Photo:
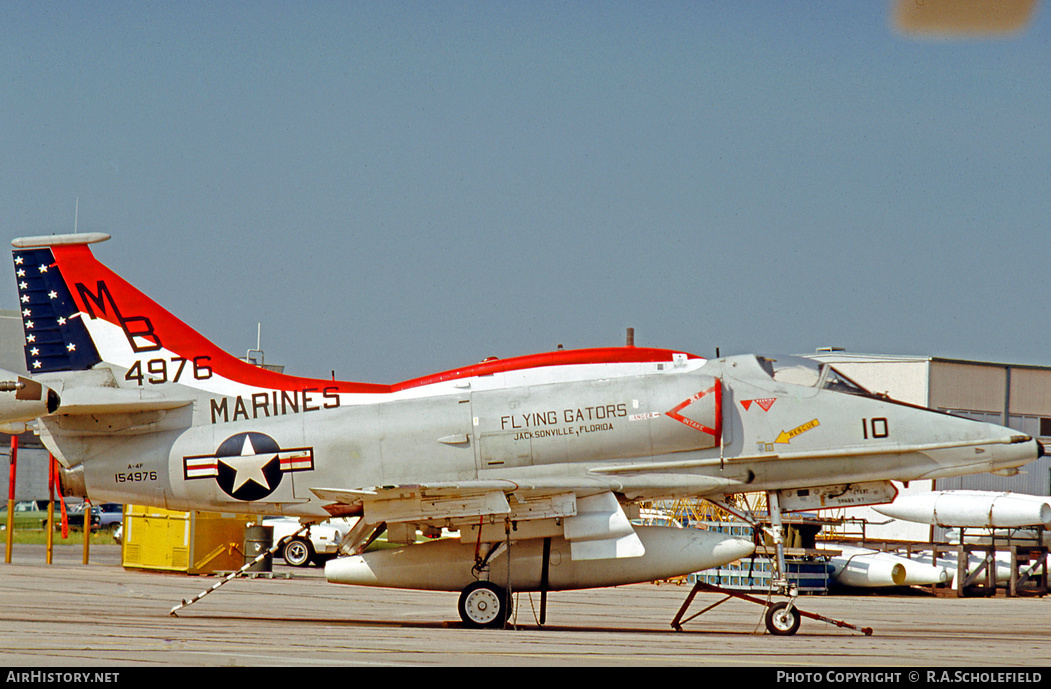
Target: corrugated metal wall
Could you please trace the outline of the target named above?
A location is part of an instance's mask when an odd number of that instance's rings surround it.
[[[1041,435],[1042,425],[1046,432],[1051,424],[1051,370],[1043,368],[933,360],[931,367],[931,407],[972,419],[994,423],[1003,423],[1024,433],[1039,438],[1051,451],[1051,437]],[[1017,476],[1007,477],[988,473],[938,480],[935,487],[940,490],[964,489],[971,490],[1008,491],[1037,495],[1051,495],[1051,456],[1046,456],[1022,468]]]
[[[930,365],[930,390],[929,407],[937,409],[957,409],[1002,414],[1006,408],[1007,371],[1004,367],[993,365],[972,364],[940,361],[934,360]]]
[[[36,437],[31,434],[22,434],[19,438],[19,445],[17,458],[15,496],[15,501],[32,500],[45,500],[49,498],[48,483],[48,464],[49,454]],[[0,434],[0,472],[2,472],[4,489],[3,500],[6,501],[10,466],[10,435]]]

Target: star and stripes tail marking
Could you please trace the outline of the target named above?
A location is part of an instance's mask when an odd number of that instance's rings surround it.
[[[24,351],[27,370],[32,373],[89,369],[102,360],[81,318],[77,306],[56,265],[50,248],[15,251],[13,256],[24,335]]]

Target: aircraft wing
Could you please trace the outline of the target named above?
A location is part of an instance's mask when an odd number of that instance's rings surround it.
[[[413,540],[417,528],[427,524],[438,529],[443,525],[460,532],[464,541],[498,542],[504,540],[506,524],[513,521],[516,539],[561,536],[574,543],[574,559],[640,556],[643,551],[616,496],[623,495],[630,499],[651,499],[703,494],[721,495],[741,491],[741,485],[724,479],[686,474],[651,474],[612,476],[543,477],[519,480],[472,480],[378,487],[367,489],[313,488],[311,492],[329,503],[326,508],[333,516],[361,515],[359,524],[344,543],[345,552],[361,551],[383,527],[394,540]]]
[[[744,484],[731,480],[701,475],[650,472],[631,475],[596,475],[577,477],[540,477],[533,479],[504,479],[451,481],[357,489],[331,488],[311,488],[312,492],[323,500],[330,501],[329,511],[355,512],[364,508],[366,504],[384,502],[431,501],[452,504],[490,494],[511,495],[534,498],[571,492],[579,498],[609,492],[621,494],[632,500],[665,498],[670,499],[681,496],[720,495],[744,490]],[[407,518],[419,518],[427,515],[421,508],[418,512],[408,510]],[[458,516],[479,516],[464,508]],[[510,510],[501,509],[479,514],[492,514],[505,513]]]

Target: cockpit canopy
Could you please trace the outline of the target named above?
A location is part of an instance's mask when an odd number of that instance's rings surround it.
[[[870,396],[874,395],[836,370],[830,365],[802,357],[792,356],[782,356],[774,357],[756,356],[760,365],[776,382],[830,390],[857,395]]]

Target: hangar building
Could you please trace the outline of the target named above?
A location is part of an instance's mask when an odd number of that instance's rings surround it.
[[[894,399],[972,419],[1003,425],[1035,437],[1051,450],[1051,367],[969,361],[936,357],[863,355],[827,348],[807,356],[833,365],[839,371],[870,391],[885,394]],[[1051,495],[1051,456],[1045,456],[1021,469],[1016,476],[1002,476],[989,473],[912,483],[908,487],[898,486],[902,494],[924,493],[933,490],[961,490],[1006,491],[1044,496]],[[849,516],[866,519],[870,524],[866,530],[867,537],[892,540],[943,541],[944,529],[898,522],[887,524],[887,518],[866,507],[850,511]]]

